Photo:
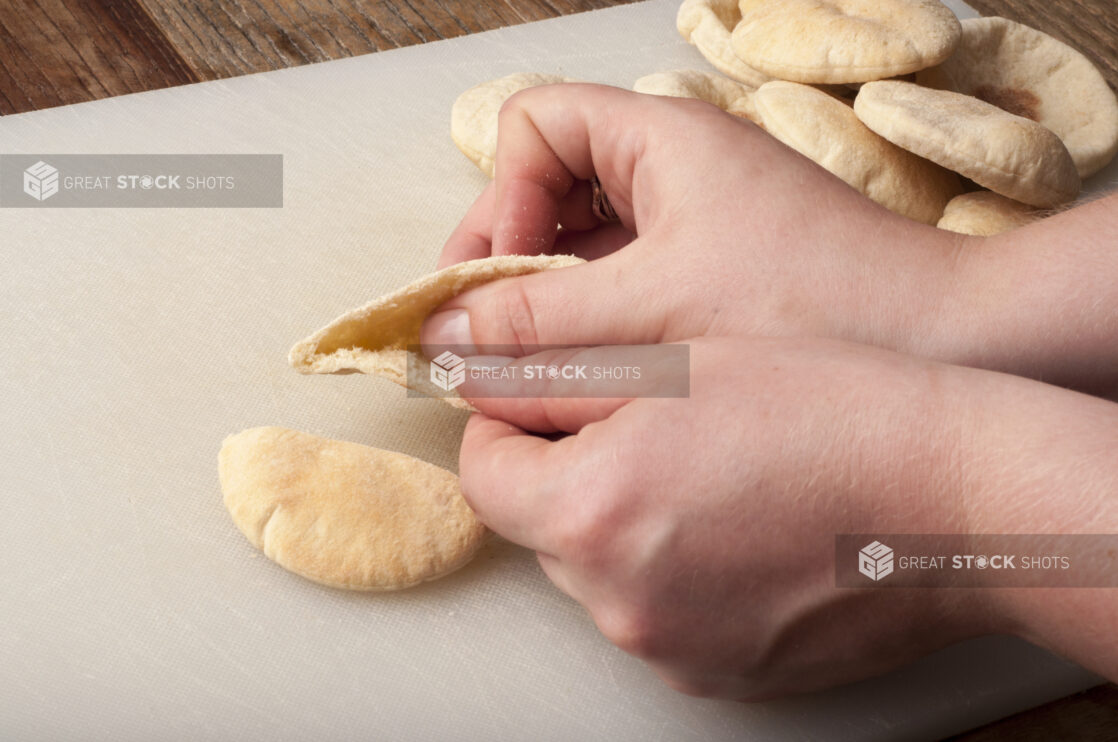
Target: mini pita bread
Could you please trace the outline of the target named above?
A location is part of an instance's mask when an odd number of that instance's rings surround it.
[[[805,83],[851,83],[871,81],[906,74],[940,63],[950,55],[960,37],[960,24],[953,12],[937,0],[748,0],[743,18],[731,34],[732,51],[746,64],[772,77]]]
[[[895,81],[878,81],[863,85],[855,101],[854,111],[868,127],[895,144],[952,170],[1001,195],[1033,206],[1051,207],[1073,200],[1079,192],[1080,180],[1073,160],[1059,137],[1038,123],[1009,113],[988,103],[955,92],[929,89],[911,83]]]
[[[637,80],[633,88],[635,92],[671,97],[699,99],[712,104],[728,112],[760,123],[751,97],[757,89],[719,74],[694,70],[676,70],[650,74]]]
[[[430,383],[430,362],[420,355],[409,351],[407,346],[418,346],[421,324],[436,308],[465,291],[495,280],[575,265],[586,261],[571,255],[511,255],[485,258],[460,263],[423,277],[398,290],[344,314],[309,337],[296,344],[289,353],[289,363],[302,374],[346,373],[354,371],[382,376],[404,386],[408,385],[409,374],[414,381],[413,390],[440,399],[459,409],[474,409],[453,391],[447,392]]]
[[[1036,121],[1056,133],[1067,147],[1082,178],[1086,178],[1103,168],[1118,152],[1118,101],[1099,71],[1085,56],[1066,44],[1042,32],[1003,18],[992,17],[963,20],[961,42],[951,57],[938,66],[918,73],[916,83],[971,95],[1017,115]]]
[[[226,507],[239,529],[265,555],[289,571],[330,586],[358,590],[396,590],[441,577],[468,563],[489,534],[462,497],[455,474],[406,455],[276,427],[252,428],[225,439],[219,455],[219,474]]]
[[[734,54],[731,43],[731,31],[741,19],[741,13],[736,0],[684,0],[677,14],[677,28],[682,37],[690,43],[720,72],[737,81],[756,87],[772,79],[746,64]]]
[[[990,191],[979,191],[960,195],[947,204],[943,216],[937,224],[939,228],[964,234],[980,236],[990,236],[1022,227],[1041,218],[1043,212]]]
[[[558,75],[531,73],[518,73],[479,84],[462,93],[453,104],[451,114],[451,136],[457,147],[489,177],[493,178],[497,146],[499,110],[507,99],[520,90],[543,85],[575,81],[570,78]]]
[[[887,141],[866,127],[847,104],[813,87],[793,82],[775,81],[763,85],[752,97],[765,129],[779,140],[817,163],[873,200],[894,212],[921,222],[935,225],[948,201],[963,190],[961,183],[956,175]]]

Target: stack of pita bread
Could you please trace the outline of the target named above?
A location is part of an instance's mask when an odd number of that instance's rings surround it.
[[[884,206],[905,216],[960,232],[987,235],[1022,225],[1077,198],[1082,180],[1101,170],[1118,152],[1118,101],[1099,71],[1081,53],[1051,36],[1004,18],[959,19],[938,0],[684,0],[677,16],[678,31],[720,71],[752,89],[752,107],[757,124]],[[958,174],[986,191],[962,193],[975,187],[943,172]]]
[[[987,235],[1026,224],[1077,198],[1082,180],[1101,170],[1118,152],[1118,102],[1101,74],[1083,54],[1051,36],[1001,17],[960,20],[938,0],[684,0],[677,15],[677,29],[718,71],[661,71],[638,80],[633,90],[650,94],[701,99],[753,122],[888,209],[915,220],[959,232]],[[496,149],[497,114],[503,101],[519,89],[566,80],[555,76],[519,74],[478,85],[461,96],[452,109],[452,135],[459,148],[491,176]]]

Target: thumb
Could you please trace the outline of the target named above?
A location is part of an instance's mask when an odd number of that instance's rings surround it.
[[[660,342],[666,311],[664,293],[649,289],[647,278],[628,268],[626,250],[591,262],[565,268],[498,280],[463,293],[442,305],[424,321],[420,335],[425,355],[431,356],[432,346],[453,345],[459,355],[497,355],[518,357],[540,351],[540,346],[573,345],[650,344]]]

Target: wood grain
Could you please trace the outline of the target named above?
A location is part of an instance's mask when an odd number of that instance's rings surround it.
[[[0,115],[203,80],[209,80],[379,51],[634,1],[624,0],[14,0],[0,4]],[[973,0],[972,4],[985,14],[1000,14],[1048,31],[1089,55],[1118,90],[1118,13],[1114,13],[1114,0]]]
[[[0,3],[0,115],[204,80],[210,80],[369,53],[630,2],[635,0],[16,0]]]
[[[186,61],[204,80],[322,61],[422,43],[617,4],[608,0],[531,0],[478,2],[474,0],[403,0],[370,2],[361,0],[193,0],[135,0],[144,7]]]
[[[0,113],[18,112],[101,98],[149,89],[193,82],[199,79],[144,11],[134,3],[109,0],[16,0],[0,4]]]
[[[1079,742],[1113,742],[1118,736],[1118,685],[1106,684],[1083,692],[1015,715],[963,735],[951,738],[950,742],[1003,742],[1008,739],[1017,742],[1050,742],[1054,740],[1063,740]]]

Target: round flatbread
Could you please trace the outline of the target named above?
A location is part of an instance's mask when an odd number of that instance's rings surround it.
[[[950,198],[962,191],[961,182],[956,175],[887,141],[866,127],[847,104],[811,86],[791,82],[775,81],[763,85],[752,97],[766,131],[837,176],[873,200],[894,212],[923,223],[936,224]]]
[[[957,196],[947,204],[943,216],[937,224],[939,228],[964,234],[980,236],[990,236],[1022,227],[1039,219],[1044,212],[990,191],[977,191]]]
[[[296,344],[289,352],[289,362],[299,373],[314,374],[357,372],[378,375],[461,409],[474,409],[453,390],[446,391],[432,383],[430,360],[411,350],[419,346],[422,323],[439,306],[467,290],[495,280],[585,263],[581,258],[568,255],[509,255],[466,261],[420,278],[404,287],[342,315],[312,335]]]
[[[457,147],[489,177],[493,177],[497,148],[499,110],[507,99],[520,90],[543,85],[575,81],[560,75],[532,73],[518,73],[479,84],[462,93],[453,104],[451,114],[451,136]]]
[[[684,0],[677,14],[677,30],[690,43],[720,72],[737,81],[756,87],[772,79],[746,64],[735,55],[731,43],[731,31],[742,19],[737,0]]]
[[[1009,113],[995,106],[972,97],[949,91],[929,89],[908,82],[878,81],[863,85],[855,101],[854,111],[868,127],[895,144],[958,173],[997,193],[1033,206],[1050,207],[1072,201],[1080,190],[1080,179],[1071,156],[1059,137],[1039,123]]]
[[[751,97],[756,88],[715,73],[695,70],[675,70],[650,74],[637,80],[633,88],[634,92],[671,97],[699,99],[717,106],[723,110],[759,123]]]
[[[775,78],[806,83],[853,83],[884,79],[913,72],[940,63],[950,55],[960,37],[959,21],[952,11],[937,0],[749,0],[741,21],[731,34],[731,46],[736,56],[749,66]]]
[[[276,427],[259,427],[226,437],[219,455],[219,473],[225,505],[238,528],[265,555],[289,571],[330,586],[358,590],[396,590],[441,577],[468,563],[489,534],[461,496],[457,475],[406,455]]]
[[[1066,145],[1082,179],[1092,175],[1110,162],[1118,151],[1118,101],[1100,72],[1085,56],[1066,44],[1042,32],[1004,18],[992,17],[963,20],[961,41],[951,57],[936,67],[919,72],[916,79],[919,84],[974,96],[1014,114],[1036,121],[1056,133]]]

